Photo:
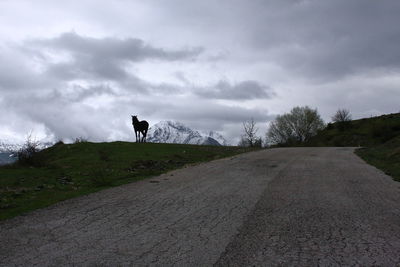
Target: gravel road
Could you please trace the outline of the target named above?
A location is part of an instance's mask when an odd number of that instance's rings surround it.
[[[285,148],[259,151],[189,167],[145,180],[62,202],[53,206],[5,221],[0,222],[0,266],[28,265],[53,266],[67,265],[90,266],[172,266],[272,266],[276,265],[303,266],[339,266],[343,265],[380,266],[400,266],[400,185],[377,169],[366,164],[354,154],[352,148]]]

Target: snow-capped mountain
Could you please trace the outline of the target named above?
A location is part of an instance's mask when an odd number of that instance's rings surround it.
[[[174,143],[185,144],[208,145],[223,145],[227,144],[226,140],[218,133],[212,132],[208,135],[203,135],[199,132],[192,129],[179,122],[167,121],[162,121],[150,127],[147,137],[147,142],[162,143]]]
[[[21,149],[23,145],[21,144],[13,143],[6,140],[0,140],[0,153],[10,153],[15,152]]]
[[[207,136],[212,138],[217,141],[219,141],[217,142],[223,146],[228,146],[230,145],[224,137],[219,133],[214,131],[210,131],[207,135]]]
[[[0,140],[0,153],[13,153],[18,151],[22,148],[24,147],[25,143],[19,143],[11,142],[7,140]],[[38,142],[37,149],[41,150],[53,145],[53,143],[49,142]]]

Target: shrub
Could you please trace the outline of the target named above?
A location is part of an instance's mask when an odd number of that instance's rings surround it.
[[[351,121],[351,117],[352,117],[349,110],[345,109],[338,109],[334,116],[332,116],[332,121],[337,123],[341,123]]]
[[[17,152],[18,162],[21,164],[26,165],[30,165],[35,166],[40,165],[40,162],[37,155],[39,151],[40,142],[37,141],[32,138],[32,134],[29,134],[25,143],[23,147]]]
[[[77,137],[74,142],[74,144],[81,143],[85,143],[89,141],[85,138],[83,137],[82,137]]]
[[[302,107],[297,107],[293,108],[290,112],[282,115],[278,115],[275,120],[271,123],[267,133],[267,139],[269,143],[273,144],[284,145],[288,145],[299,144],[303,142],[307,142],[311,137],[317,134],[317,132],[325,127],[324,123],[319,114],[317,109],[312,109],[307,106]]]

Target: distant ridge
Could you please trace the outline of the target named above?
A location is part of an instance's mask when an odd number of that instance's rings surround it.
[[[212,131],[207,134],[202,134],[198,131],[194,130],[179,122],[171,121],[162,121],[150,127],[147,138],[147,142],[162,143],[191,144],[200,145],[214,145],[219,146],[228,144],[224,137],[220,134],[216,132]]]

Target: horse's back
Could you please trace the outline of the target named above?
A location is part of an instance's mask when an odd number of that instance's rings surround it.
[[[143,120],[144,121],[140,121],[140,125],[142,129],[146,129],[147,130],[149,126],[149,123],[147,121]]]

